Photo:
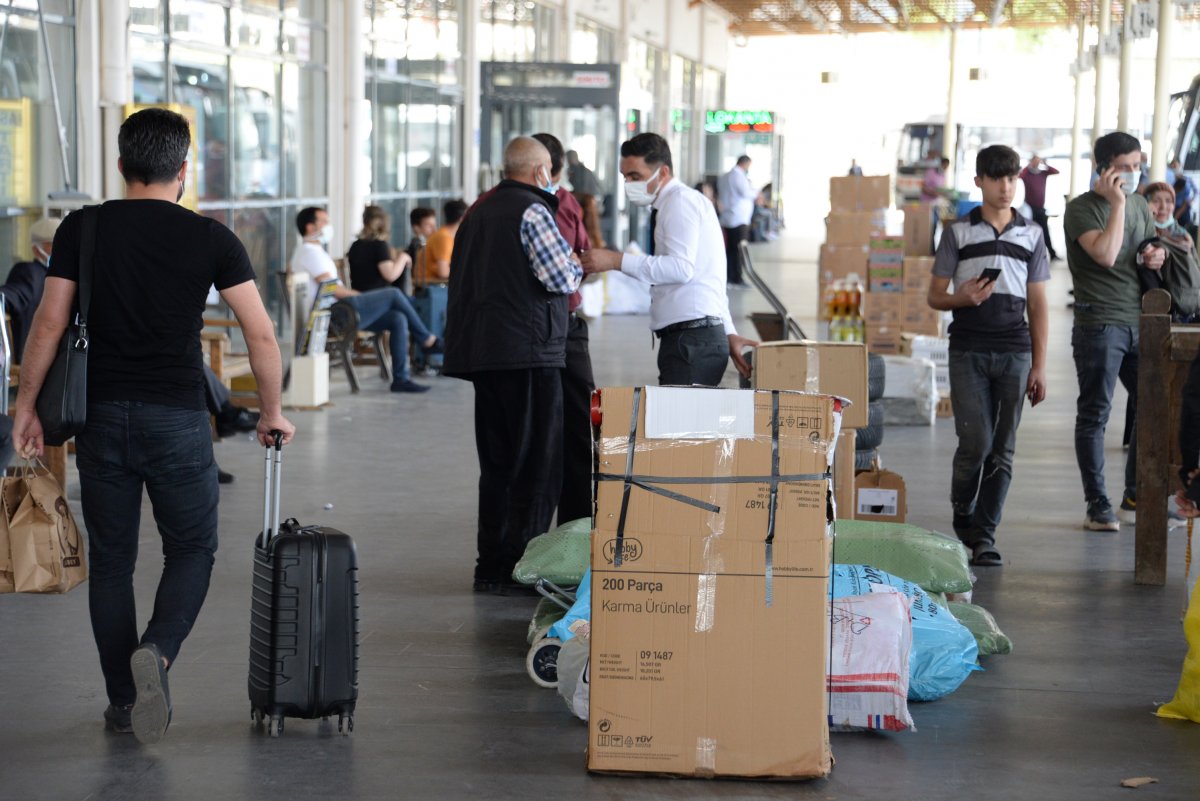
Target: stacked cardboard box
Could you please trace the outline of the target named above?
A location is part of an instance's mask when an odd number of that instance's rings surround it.
[[[848,176],[832,178],[830,182],[830,213],[826,220],[827,226],[826,243],[821,247],[818,290],[819,318],[829,320],[829,314],[823,299],[830,284],[854,275],[866,282],[868,267],[867,253],[872,237],[884,235],[886,228],[886,210],[891,204],[891,189],[890,176]]]
[[[592,771],[713,777],[804,778],[825,776],[831,771],[826,701],[829,619],[826,608],[831,551],[827,474],[840,425],[839,401],[829,396],[786,392],[649,387],[604,389],[601,393],[596,517],[592,554],[591,684],[587,765]],[[761,478],[782,476],[775,490]]]
[[[933,214],[931,205],[926,203],[913,203],[904,206],[904,229],[905,251],[906,255],[916,257],[931,256],[933,243]]]
[[[862,308],[866,334],[865,340],[868,348],[872,353],[887,354],[899,354],[901,336],[901,324],[903,312],[903,294],[898,292],[869,292],[863,297]]]
[[[942,330],[942,314],[928,305],[927,299],[929,283],[932,276],[933,257],[909,257],[903,259],[903,292],[904,296],[901,327],[903,332],[938,337]]]
[[[901,292],[903,287],[904,243],[902,239],[896,237],[876,236],[870,240],[868,259],[868,292]]]
[[[827,228],[826,243],[838,245],[868,245],[873,236],[881,235],[885,232],[886,220],[885,214],[881,211],[833,212],[826,218]]]
[[[874,211],[891,207],[891,193],[890,176],[847,176],[832,178],[830,182],[830,205],[833,212]]]

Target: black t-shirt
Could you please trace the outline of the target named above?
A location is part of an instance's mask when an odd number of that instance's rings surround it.
[[[148,199],[108,201],[99,208],[93,262],[93,283],[88,324],[90,335],[88,378],[89,401],[135,401],[200,410],[205,408],[203,365],[200,334],[209,286],[223,290],[256,278],[243,244],[227,226],[170,202]],[[49,276],[79,281],[80,211],[68,215],[57,231]]]
[[[391,249],[386,241],[358,239],[351,246],[347,254],[350,271],[351,288],[363,292],[390,286],[378,269],[378,263],[392,260]]]

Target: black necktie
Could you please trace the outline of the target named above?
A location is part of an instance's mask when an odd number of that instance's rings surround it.
[[[649,255],[655,255],[655,235],[658,210],[653,207],[650,216],[650,230]]]

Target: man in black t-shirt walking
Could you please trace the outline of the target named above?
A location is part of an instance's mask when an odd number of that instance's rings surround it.
[[[295,429],[281,413],[281,359],[272,323],[263,306],[245,248],[227,227],[178,206],[187,172],[190,132],[185,117],[162,109],[147,109],[128,117],[118,132],[119,166],[126,182],[127,198],[76,212],[65,218],[54,240],[54,257],[26,347],[14,423],[14,444],[25,457],[43,452],[43,432],[34,405],[72,311],[80,272],[82,216],[95,215],[86,428],[76,438],[83,515],[88,533],[90,564],[89,599],[91,620],[110,704],[103,714],[111,731],[132,732],[143,742],[158,742],[170,722],[171,706],[166,676],[205,601],[217,543],[218,486],[205,398],[200,333],[208,288],[214,284],[241,324],[258,389],[261,416],[256,431],[265,446],[279,430],[288,443]],[[133,587],[143,487],[147,491],[162,541],[163,569],[150,621],[139,639]]]

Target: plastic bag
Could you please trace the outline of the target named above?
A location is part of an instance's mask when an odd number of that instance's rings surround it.
[[[912,623],[912,648],[910,653],[908,699],[916,701],[936,700],[956,690],[972,672],[982,669],[977,665],[978,647],[970,631],[951,615],[946,608],[938,605],[916,584],[867,565],[836,565],[833,572],[832,597],[898,590],[909,598]]]
[[[1189,720],[1200,723],[1200,582],[1193,587],[1184,621],[1184,631],[1189,648],[1184,660],[1180,682],[1172,701],[1159,707],[1156,714],[1162,717]]]
[[[909,616],[910,601],[904,594],[889,587],[882,592],[838,598],[830,602],[832,648],[830,672],[827,678],[830,729],[844,731],[870,729],[896,731],[914,728],[905,700],[908,694],[909,658],[912,642],[912,627]]]
[[[552,625],[549,630],[547,636],[557,638],[565,643],[579,634],[590,634],[591,601],[590,596],[590,568],[584,573],[577,590],[575,602],[562,618]]]
[[[980,655],[1004,655],[1012,652],[1012,642],[999,628],[993,616],[983,607],[968,603],[951,602],[948,606],[950,611],[974,636],[978,646]]]
[[[526,584],[533,584],[540,578],[562,585],[573,585],[579,582],[590,564],[591,530],[590,517],[568,522],[530,540],[521,559],[514,568],[513,577],[515,581]]]
[[[557,658],[558,692],[565,702],[569,710],[577,717],[586,722],[589,718],[590,680],[590,640],[588,636],[582,635],[563,643]]]
[[[837,564],[862,564],[869,565],[915,583],[928,592],[945,593],[963,593],[972,590],[972,578],[968,565],[967,550],[958,540],[939,533],[907,524],[848,520],[838,520],[836,526],[836,537],[834,545],[834,559]]]

